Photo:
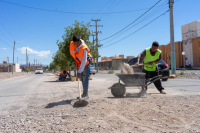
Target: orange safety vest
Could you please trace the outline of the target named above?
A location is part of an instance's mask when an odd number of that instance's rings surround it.
[[[70,53],[71,55],[75,60],[78,67],[79,68],[80,68],[83,57],[83,53],[84,49],[87,49],[88,53],[88,55],[92,58],[90,54],[90,50],[86,44],[85,44],[80,48],[79,49],[79,54],[77,51],[73,42],[74,41],[71,41],[70,46]],[[89,63],[89,62],[87,59],[86,65],[90,64]]]
[[[65,77],[67,74],[67,69],[65,74],[64,75],[63,70],[60,74],[61,76],[61,74]]]

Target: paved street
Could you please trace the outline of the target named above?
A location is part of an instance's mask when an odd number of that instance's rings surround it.
[[[0,113],[2,114],[15,111],[19,111],[25,109],[29,106],[34,105],[40,105],[49,103],[51,101],[61,99],[59,100],[66,99],[75,99],[78,95],[78,87],[77,89],[78,83],[76,82],[57,82],[57,77],[50,73],[46,73],[44,74],[34,74],[26,76],[9,79],[0,81]],[[110,74],[97,74],[92,76],[93,80],[90,80],[90,84],[89,93],[90,99],[96,99],[100,98],[113,97],[111,93],[107,88],[116,82],[118,82],[117,76]],[[200,90],[199,88],[200,84],[199,80],[185,79],[170,79],[167,81],[162,83],[165,90],[169,95],[173,94],[174,95],[179,94],[183,95],[184,94],[200,94]],[[155,88],[153,84],[148,87],[148,94],[159,94]],[[127,90],[127,94],[135,93],[140,91],[135,87],[128,87]]]

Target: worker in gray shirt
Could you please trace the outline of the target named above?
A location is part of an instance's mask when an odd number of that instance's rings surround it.
[[[155,42],[152,43],[152,47],[150,48],[146,48],[142,53],[138,55],[138,60],[136,64],[137,65],[139,65],[139,62],[141,57],[144,58],[144,68],[143,72],[146,73],[146,77],[144,78],[148,79],[146,78],[151,78],[157,76],[158,76],[158,72],[157,70],[156,63],[160,61],[161,59],[161,50],[158,49],[159,43],[155,41]],[[161,82],[162,81],[158,80],[154,82],[154,84],[159,92],[162,94],[166,94],[166,92],[162,91],[165,89],[162,86]]]
[[[90,50],[88,46],[85,44],[84,40],[80,39],[80,37],[76,35],[73,36],[73,41],[71,41],[70,46],[70,53],[71,55],[74,59],[76,63],[78,70],[77,75],[78,79],[80,77],[82,82],[83,90],[82,98],[89,98],[88,94],[89,82],[90,70],[90,66],[91,60],[92,58],[90,54]]]

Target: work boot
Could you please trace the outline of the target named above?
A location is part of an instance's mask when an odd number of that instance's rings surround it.
[[[82,96],[83,99],[88,99],[89,98],[88,93],[83,93]]]
[[[162,90],[162,91],[159,92],[162,94],[166,94],[166,92]]]

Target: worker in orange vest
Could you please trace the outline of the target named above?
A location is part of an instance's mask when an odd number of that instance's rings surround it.
[[[73,41],[71,41],[70,46],[70,53],[73,58],[74,58],[78,68],[77,76],[78,78],[80,77],[82,82],[83,90],[82,98],[86,98],[85,99],[89,98],[88,93],[89,82],[90,70],[90,65],[92,58],[90,54],[90,50],[86,44],[85,45],[84,40],[80,39],[80,37],[76,35],[74,36],[73,37]]]
[[[65,81],[67,74],[70,78],[70,74],[66,71],[68,70],[65,70],[61,72],[59,77],[59,81]]]

